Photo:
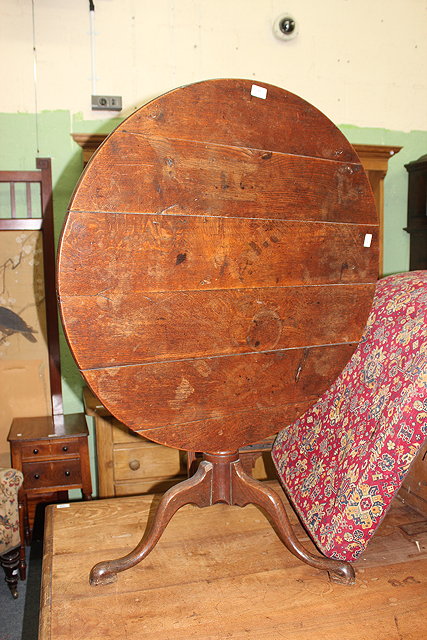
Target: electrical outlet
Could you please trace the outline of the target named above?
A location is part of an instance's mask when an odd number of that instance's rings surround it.
[[[117,111],[121,111],[122,107],[122,96],[92,95],[91,97],[92,101],[92,110],[102,110]]]

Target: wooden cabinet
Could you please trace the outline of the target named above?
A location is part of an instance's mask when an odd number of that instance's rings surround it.
[[[83,394],[86,413],[94,417],[97,453],[98,493],[99,497],[110,497],[136,494],[161,493],[187,477],[186,464],[186,455],[180,451],[154,443],[132,432],[120,422],[110,415],[89,389],[85,388]]]
[[[405,229],[410,235],[410,270],[423,270],[427,269],[427,154],[415,161],[404,165],[408,172],[408,201],[407,226]]]
[[[384,182],[387,172],[389,159],[401,150],[399,146],[355,144],[353,145],[368,176],[372,188],[379,220],[379,232],[380,236],[379,253],[379,274],[383,276],[383,265],[384,245],[383,241],[384,227]]]
[[[24,476],[24,482],[19,493],[19,507],[22,512],[21,523],[21,541],[30,542],[36,508],[39,503],[50,501],[67,500],[69,489],[81,489],[84,498],[89,499],[92,493],[88,448],[88,431],[83,413],[62,416],[31,418],[17,418],[13,421],[8,438],[11,450],[12,466],[22,471]]]

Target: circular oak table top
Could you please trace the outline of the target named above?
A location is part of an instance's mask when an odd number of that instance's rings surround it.
[[[109,411],[130,428],[153,441],[186,450],[211,452],[232,451],[276,433],[303,413],[327,389],[351,357],[367,320],[378,275],[378,224],[370,185],[355,150],[330,120],[304,100],[276,86],[244,80],[228,79],[206,81],[176,89],[150,102],[124,121],[104,142],[86,168],[73,194],[60,243],[58,262],[58,290],[62,318],[69,345],[85,380]]]

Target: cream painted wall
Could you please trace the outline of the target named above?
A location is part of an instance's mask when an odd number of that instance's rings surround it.
[[[149,99],[177,86],[212,77],[252,77],[281,86],[302,96],[326,113],[334,122],[407,131],[426,128],[427,112],[427,0],[268,0],[95,0],[97,92],[123,96],[124,116]],[[34,0],[34,28],[37,64],[37,101],[39,110],[66,109],[73,113],[82,112],[84,119],[99,118],[99,113],[90,112],[91,80],[88,0]],[[3,88],[0,109],[4,112],[34,112],[35,104],[32,5],[31,0],[1,0],[0,43]],[[272,33],[272,22],[285,10],[289,10],[299,23],[299,36],[290,42],[279,41]]]
[[[72,141],[71,132],[108,133],[124,117],[151,98],[185,83],[216,77],[245,77],[275,84],[296,93],[319,108],[340,127],[352,142],[404,146],[401,152],[390,161],[385,186],[385,273],[408,269],[408,235],[403,229],[406,223],[407,173],[403,165],[427,152],[427,0],[219,0],[95,0],[96,93],[123,96],[123,113],[93,112],[89,109],[92,90],[88,0],[0,0],[0,49],[1,71],[0,112],[0,169],[33,169],[35,155],[52,157],[56,232],[58,236],[69,198],[81,170],[81,149]],[[63,340],[61,350],[65,412],[81,411],[81,379]],[[278,41],[271,32],[274,19],[288,9],[299,24],[299,36],[291,42]],[[0,434],[0,463],[8,458],[7,432]],[[91,436],[92,460],[95,453]]]

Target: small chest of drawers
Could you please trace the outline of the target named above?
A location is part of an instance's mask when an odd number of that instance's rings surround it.
[[[186,456],[184,452],[169,448],[150,441],[131,431],[111,415],[89,389],[85,387],[83,394],[86,413],[94,417],[97,453],[98,497],[110,497],[152,493],[162,493],[187,477]]]
[[[8,438],[11,450],[12,466],[22,471],[24,480],[19,496],[19,506],[22,511],[21,526],[21,539],[29,543],[33,527],[35,510],[39,502],[54,501],[68,498],[67,491],[71,489],[81,489],[84,498],[89,500],[92,491],[88,447],[88,431],[84,414],[71,414],[52,417],[26,418],[14,419]]]

